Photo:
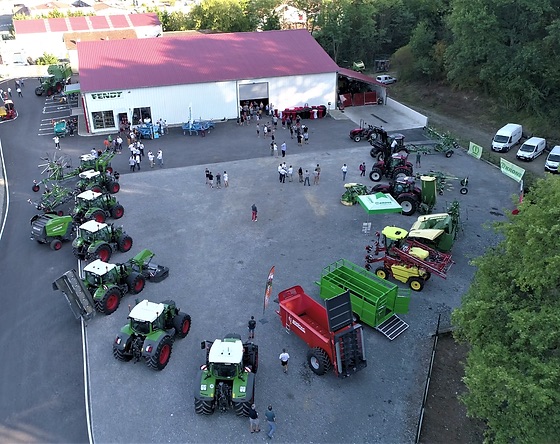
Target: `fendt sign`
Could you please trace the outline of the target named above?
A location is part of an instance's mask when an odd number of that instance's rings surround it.
[[[116,92],[95,93],[91,94],[92,99],[97,100],[109,99],[120,98],[122,94],[122,91],[118,91]]]

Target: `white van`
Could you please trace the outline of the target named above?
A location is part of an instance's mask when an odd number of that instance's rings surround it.
[[[542,138],[536,137],[532,137],[524,142],[517,152],[516,157],[517,159],[530,161],[533,160],[543,153],[546,147],[546,140]]]
[[[381,75],[376,77],[377,82],[387,85],[390,84],[397,82],[397,79],[391,76],[387,75]]]
[[[551,151],[548,156],[545,163],[545,171],[553,173],[559,173],[560,159],[560,146],[555,146]]]
[[[498,130],[492,141],[492,150],[500,152],[506,152],[508,151],[521,140],[523,130],[522,125],[509,123],[505,125],[505,126]]]

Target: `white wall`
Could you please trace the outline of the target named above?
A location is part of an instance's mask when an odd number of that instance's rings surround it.
[[[404,115],[414,122],[420,127],[427,126],[428,122],[428,118],[420,113],[394,100],[390,98],[386,98],[386,104],[387,106]]]

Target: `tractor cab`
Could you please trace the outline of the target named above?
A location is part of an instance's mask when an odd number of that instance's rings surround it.
[[[393,152],[398,152],[402,150],[405,150],[405,145],[404,141],[405,137],[403,134],[397,133],[389,136],[389,138],[391,142],[391,147]]]
[[[90,169],[80,173],[79,176],[80,179],[91,180],[99,176],[100,176],[101,173],[92,169]]]
[[[143,335],[147,335],[155,331],[164,329],[162,318],[162,315],[165,310],[165,305],[162,303],[154,303],[147,300],[143,300],[134,307],[130,312],[128,317],[130,320],[130,327],[136,332]]]
[[[212,345],[208,357],[208,362],[212,364],[214,376],[225,378],[236,378],[239,365],[243,362],[243,344],[241,340],[232,338],[225,338],[224,340],[216,339]]]
[[[0,106],[0,120],[5,121],[3,120],[8,120],[13,119],[16,115],[15,108],[12,100],[6,99],[8,100],[4,100],[4,102],[3,106]]]
[[[78,233],[77,237],[85,240],[86,242],[91,243],[99,239],[105,239],[105,233],[108,229],[108,225],[104,223],[99,223],[94,220],[90,220],[80,225],[78,229]]]
[[[384,245],[388,254],[390,253],[393,247],[400,248],[402,244],[404,239],[408,236],[408,232],[404,229],[392,226],[386,226],[382,231]]]
[[[101,286],[104,282],[114,282],[118,279],[116,279],[117,269],[116,271],[117,266],[114,264],[107,263],[97,259],[89,264],[83,269],[85,277],[86,282],[89,287],[97,287]]]
[[[96,200],[102,196],[102,193],[100,193],[90,190],[86,190],[76,196],[76,203],[84,206],[89,207],[93,206],[95,204]]]
[[[410,193],[414,191],[415,181],[413,177],[406,176],[408,177],[397,178],[394,185],[394,195],[398,196],[399,195],[405,193]]]

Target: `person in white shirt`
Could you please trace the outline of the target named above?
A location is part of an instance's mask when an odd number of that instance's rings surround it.
[[[341,168],[343,181],[346,179],[346,175],[348,170],[347,164],[346,166],[345,162]]]
[[[279,359],[283,368],[284,373],[287,373],[288,369],[288,362],[290,357],[286,350],[287,349],[283,349],[283,352],[279,355]]]

